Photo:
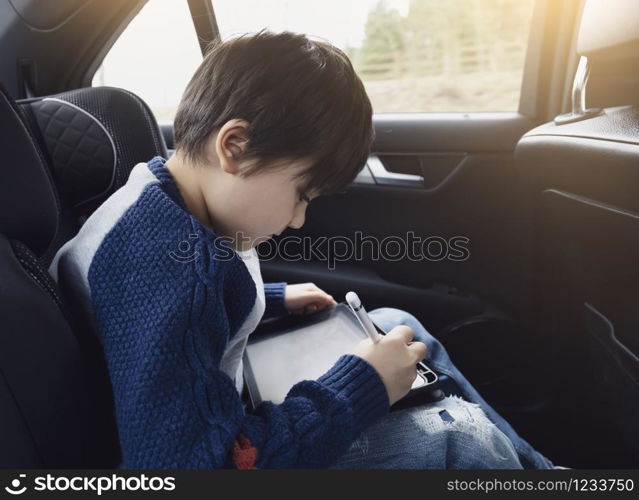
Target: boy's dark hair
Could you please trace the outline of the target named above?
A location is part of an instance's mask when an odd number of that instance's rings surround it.
[[[345,53],[328,43],[311,40],[303,35],[286,32],[277,34],[262,31],[254,35],[246,35],[213,46],[208,52],[187,87],[178,108],[174,123],[175,144],[192,162],[201,163],[206,139],[230,119],[243,119],[250,123],[248,130],[249,143],[242,158],[251,160],[244,174],[249,175],[258,171],[266,164],[285,159],[313,159],[313,165],[300,176],[306,193],[330,194],[340,190],[354,179],[367,160],[374,134],[372,123],[372,108],[362,83]]]

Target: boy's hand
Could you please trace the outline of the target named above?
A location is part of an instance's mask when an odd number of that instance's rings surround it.
[[[411,328],[403,324],[392,329],[388,334],[383,336],[376,345],[369,339],[360,342],[351,353],[362,358],[375,368],[383,382],[387,390],[390,406],[408,393],[417,375],[416,364],[426,357],[426,344],[419,342],[412,342],[413,332]]]
[[[305,283],[301,284],[287,285],[285,291],[284,306],[290,312],[296,314],[303,314],[315,312],[325,308],[329,306],[337,304],[333,297],[322,290],[312,283]]]

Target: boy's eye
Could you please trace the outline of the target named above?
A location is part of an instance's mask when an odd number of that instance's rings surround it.
[[[310,200],[306,194],[302,193],[300,193],[300,201],[308,203],[310,203]]]

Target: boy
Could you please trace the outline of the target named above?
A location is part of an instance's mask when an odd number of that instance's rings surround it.
[[[82,298],[105,352],[114,393],[117,421],[125,468],[303,467],[368,466],[348,448],[369,425],[382,420],[390,405],[407,393],[415,376],[415,363],[426,356],[426,345],[413,341],[413,329],[399,325],[376,345],[364,341],[316,381],[304,381],[293,387],[283,404],[264,403],[252,414],[245,413],[240,397],[243,384],[241,358],[248,336],[263,317],[319,309],[335,303],[331,296],[311,284],[262,283],[255,245],[287,229],[302,227],[307,205],[316,196],[335,192],[351,182],[367,159],[373,137],[371,104],[347,57],[336,48],[295,34],[262,32],[220,44],[208,53],[185,91],[174,122],[176,153],[168,162],[159,157],[134,167],[127,184],[115,193],[88,219],[77,236],[62,247],[50,267],[56,281],[72,284],[64,292]],[[433,428],[427,438],[441,450],[457,448],[457,456],[411,464],[418,466],[520,467],[520,460],[510,439],[489,421],[478,406],[448,397],[442,405],[455,424]],[[435,415],[441,423],[441,408],[435,405],[419,415]],[[408,426],[411,412],[398,412],[402,428]],[[476,452],[488,443],[500,452]],[[414,451],[430,457],[425,446]],[[474,442],[474,434],[491,438]],[[382,466],[401,466],[389,459]]]

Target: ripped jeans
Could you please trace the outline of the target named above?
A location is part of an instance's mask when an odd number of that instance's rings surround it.
[[[373,321],[386,331],[400,324],[410,326],[414,332],[414,340],[424,342],[428,349],[426,363],[441,376],[452,378],[459,390],[457,395],[449,395],[440,401],[389,413],[381,420],[364,431],[345,453],[330,467],[340,469],[381,468],[458,469],[486,469],[553,468],[553,464],[519,436],[516,432],[479,394],[453,364],[441,343],[428,333],[418,320],[407,312],[390,308],[382,308],[369,312]]]

